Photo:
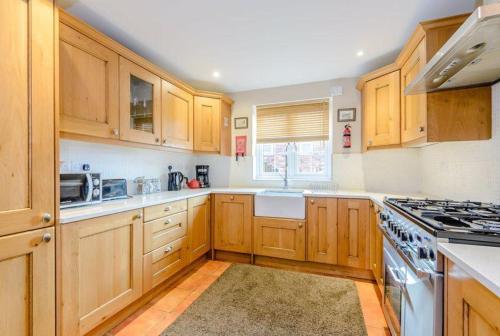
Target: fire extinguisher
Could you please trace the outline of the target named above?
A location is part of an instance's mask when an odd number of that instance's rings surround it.
[[[343,148],[351,148],[351,127],[348,123],[346,126],[345,124],[345,128],[343,132]]]

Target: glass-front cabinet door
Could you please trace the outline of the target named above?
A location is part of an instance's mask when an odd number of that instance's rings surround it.
[[[124,140],[149,144],[160,144],[161,124],[161,79],[157,76],[127,59],[120,57],[120,138]]]

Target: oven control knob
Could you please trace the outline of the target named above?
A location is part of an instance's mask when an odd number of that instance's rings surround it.
[[[397,231],[395,232],[398,238],[401,238],[401,233],[402,235],[403,228],[399,227],[395,230]]]
[[[392,229],[393,233],[397,235],[398,229],[399,229],[399,225],[395,224],[394,223]]]
[[[389,216],[388,215],[384,213],[380,213],[380,214],[379,216],[382,221],[385,221],[389,219]]]
[[[92,193],[93,197],[98,197],[100,193],[100,190],[98,189],[94,189]]]
[[[408,238],[410,243],[413,243],[414,241],[414,235],[410,233],[409,235],[408,233]]]
[[[427,259],[429,257],[428,252],[428,251],[427,247],[421,246],[422,247],[418,247],[417,252],[418,250],[418,258],[421,259]]]
[[[409,239],[408,232],[403,230],[403,231],[400,232],[400,237],[403,242],[409,241],[407,240]]]
[[[93,185],[95,186],[99,186],[100,182],[99,179],[93,179]]]
[[[431,249],[429,249],[428,256],[429,254],[429,259],[433,261],[435,260],[436,256],[435,257],[435,252]]]

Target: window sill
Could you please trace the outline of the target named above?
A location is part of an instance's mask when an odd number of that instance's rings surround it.
[[[312,182],[333,182],[332,178],[330,177],[314,177],[307,176],[303,177],[298,177],[288,178],[288,181],[294,181],[305,182],[303,181]],[[285,179],[281,177],[275,177],[259,176],[257,177],[253,177],[254,182],[255,181],[282,181]]]

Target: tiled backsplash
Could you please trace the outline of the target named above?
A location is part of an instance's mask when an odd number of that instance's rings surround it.
[[[90,164],[92,171],[103,173],[102,178],[125,178],[128,182],[129,193],[135,193],[136,187],[133,181],[136,177],[143,176],[147,178],[159,177],[164,191],[167,187],[168,166],[172,165],[174,171],[180,171],[190,178],[195,178],[195,164],[210,164],[210,177],[212,185],[223,187],[229,185],[229,178],[227,174],[220,174],[216,172],[228,170],[229,164],[229,158],[209,154],[199,155],[195,154],[136,148],[91,143],[68,140],[61,140],[60,147],[60,155],[61,167],[77,168],[84,163]]]
[[[433,145],[420,149],[420,166],[422,173],[422,184],[421,189],[422,193],[438,197],[462,200],[467,199],[494,202],[500,204],[500,82],[493,86],[493,114],[492,127],[493,134],[492,139],[484,141],[452,142]]]

